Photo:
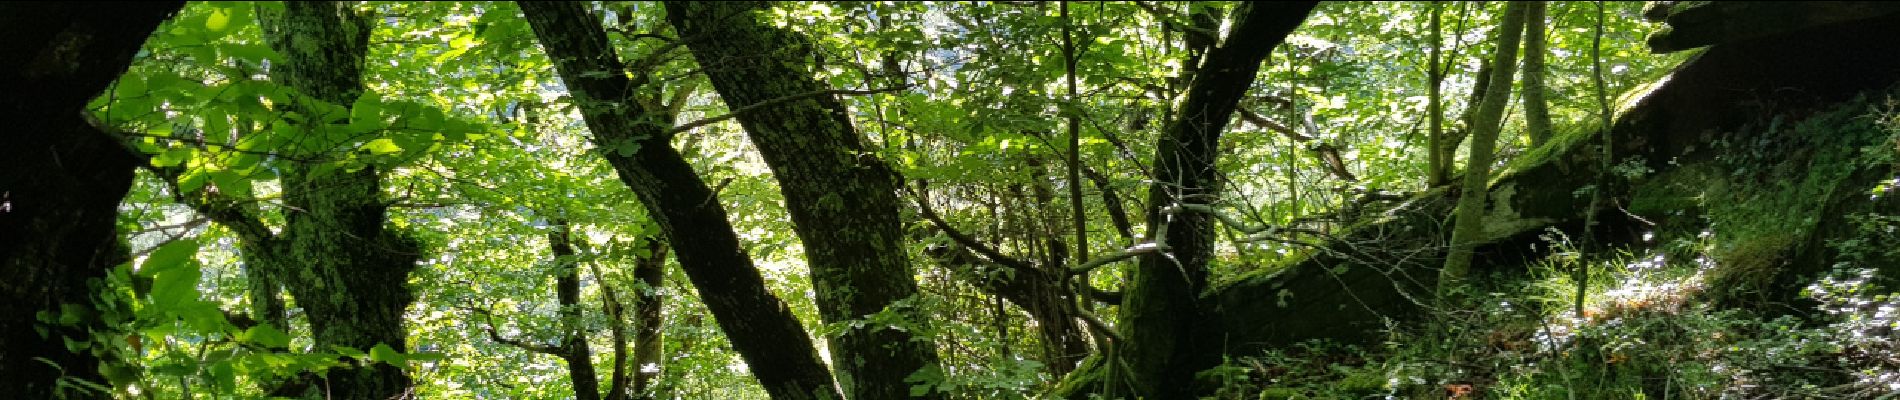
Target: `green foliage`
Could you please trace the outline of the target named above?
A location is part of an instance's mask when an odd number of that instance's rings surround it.
[[[155,174],[144,174],[122,207],[121,224],[143,261],[117,269],[101,287],[98,313],[48,313],[43,319],[58,324],[105,320],[122,331],[71,340],[73,350],[119,355],[103,383],[65,382],[130,397],[255,398],[297,373],[382,362],[410,367],[419,398],[563,398],[571,395],[561,360],[492,341],[489,332],[531,343],[552,343],[564,333],[549,275],[557,266],[544,235],[554,220],[571,224],[581,274],[581,321],[599,372],[612,370],[610,319],[602,310],[610,289],[628,306],[634,293],[656,293],[663,303],[663,361],[651,395],[681,398],[763,398],[763,394],[679,271],[669,268],[663,287],[647,287],[632,275],[632,264],[659,230],[599,153],[638,154],[634,142],[591,142],[585,122],[514,4],[506,2],[372,2],[355,7],[373,18],[362,96],[347,102],[320,102],[270,76],[284,58],[266,45],[256,15],[281,3],[199,2],[160,28],[125,75],[91,105],[95,117],[128,133],[128,144],[150,158]],[[1231,5],[1166,2],[1071,4],[1081,92],[1074,102],[1062,97],[1061,22],[1054,4],[820,2],[776,4],[771,20],[812,38],[813,75],[836,88],[902,88],[877,95],[837,96],[875,155],[913,184],[929,182],[923,194],[951,224],[1010,255],[1039,263],[1072,264],[1069,234],[1068,185],[1083,185],[1091,255],[1140,243],[1154,137],[1175,120],[1181,75],[1192,67],[1179,25],[1197,11],[1225,12]],[[1312,138],[1303,141],[1252,123],[1233,123],[1223,138],[1221,206],[1251,223],[1338,234],[1363,225],[1363,211],[1343,212],[1358,193],[1420,190],[1425,31],[1424,3],[1328,2],[1274,55],[1241,107]],[[228,312],[248,305],[244,243],[233,227],[211,223],[178,200],[203,195],[254,213],[267,230],[281,230],[298,211],[282,207],[285,170],[358,171],[372,166],[381,176],[390,222],[433,250],[407,282],[417,301],[405,314],[411,354],[388,347],[314,349],[307,320],[294,311],[287,326],[248,325]],[[913,330],[939,344],[943,367],[914,374],[916,386],[962,398],[1028,398],[1045,391],[1059,378],[1024,307],[997,297],[992,283],[1019,275],[994,266],[973,280],[921,256],[929,240],[912,240],[910,248],[922,294],[903,305],[932,319],[918,322],[889,311],[830,327],[820,326],[798,243],[771,171],[732,121],[679,132],[672,142],[717,193],[745,247],[773,289],[810,328]],[[608,2],[590,6],[630,70],[597,72],[653,83],[633,99],[677,109],[671,124],[726,114],[690,57],[684,57],[658,3]],[[1236,359],[1207,377],[1240,387],[1318,398],[1400,392],[1375,352],[1314,346],[1256,360]],[[1552,93],[1584,93],[1591,6],[1554,3],[1549,68]],[[1464,2],[1448,8],[1449,99],[1464,99],[1498,5]],[[1643,57],[1635,4],[1610,3],[1611,91],[1622,92],[1672,66],[1677,59]],[[1213,265],[1217,281],[1271,269],[1317,252],[1298,243],[1325,237],[1303,233],[1288,242],[1221,242]],[[1081,117],[1080,161],[1096,175],[1068,183],[1059,120]],[[1556,96],[1552,105],[1560,126],[1588,117],[1586,96]],[[1328,174],[1317,150],[1335,147],[1355,182]],[[1114,264],[1086,277],[1096,288],[1120,289],[1124,272]],[[1116,306],[1085,301],[1085,308],[1113,327]],[[1132,238],[1116,232],[1109,208],[1125,208]],[[1878,253],[1882,241],[1844,246]],[[924,238],[934,233],[919,221],[908,226]],[[1515,143],[1503,143],[1505,155],[1522,153]],[[1450,100],[1450,116],[1467,106]]]

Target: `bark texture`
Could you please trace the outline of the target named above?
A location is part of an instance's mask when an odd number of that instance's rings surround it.
[[[1278,2],[1270,3],[1243,3],[1233,12],[1232,31],[1227,38],[1207,51],[1188,86],[1186,98],[1156,144],[1155,179],[1149,190],[1148,236],[1163,241],[1169,250],[1167,256],[1151,254],[1140,257],[1127,285],[1120,321],[1126,344],[1117,352],[1130,370],[1136,398],[1191,398],[1194,373],[1218,364],[1218,354],[1191,351],[1198,345],[1219,340],[1195,298],[1206,288],[1209,261],[1214,249],[1214,219],[1199,213],[1165,214],[1163,210],[1178,203],[1209,204],[1218,192],[1216,161],[1219,153],[1219,139],[1242,97],[1251,86],[1264,59],[1281,41],[1304,21],[1316,2]]]
[[[898,302],[916,294],[916,285],[904,245],[895,174],[865,147],[846,110],[833,95],[813,95],[830,89],[813,78],[814,65],[808,40],[758,19],[770,6],[760,2],[667,2],[668,17],[730,110],[737,110],[771,101],[779,103],[735,116],[775,174],[806,254],[821,316],[829,324],[850,325],[888,311],[913,324],[924,325],[929,319]],[[831,340],[834,364],[842,385],[853,399],[887,399],[913,397],[907,378],[925,368],[935,368],[938,361],[933,343],[913,335],[911,328],[868,324],[843,331]],[[795,96],[812,96],[796,101],[782,101]],[[933,391],[924,398],[943,397]]]
[[[404,312],[414,299],[407,286],[408,275],[421,255],[420,245],[401,231],[386,225],[387,202],[383,197],[379,167],[372,165],[357,168],[301,162],[290,165],[283,174],[286,225],[279,236],[272,239],[276,261],[263,264],[285,268],[275,273],[308,316],[316,348],[347,347],[366,351],[378,345],[387,345],[398,352],[407,352]],[[309,96],[297,101],[318,101],[341,105],[351,105],[364,91],[362,71],[371,28],[369,20],[355,12],[351,4],[334,2],[288,2],[280,12],[260,7],[260,20],[268,44],[285,58],[282,64],[272,66],[272,78]],[[332,399],[381,399],[413,397],[411,379],[400,367],[384,363],[328,371],[309,397]],[[321,121],[335,121],[331,116],[316,115],[316,109],[299,103],[291,107],[314,122],[303,127],[308,138],[286,152],[312,156],[352,145],[345,142],[325,143]]]
[[[589,14],[581,4],[561,2],[519,2],[531,26],[578,105],[597,145],[623,181],[635,192],[651,217],[659,223],[681,266],[695,286],[701,298],[760,383],[774,399],[842,399],[805,330],[787,306],[764,286],[764,281],[740,245],[720,201],[679,152],[671,146],[666,132],[671,126],[663,112],[633,100],[635,94],[659,90],[633,81],[620,72],[626,68],[611,46],[598,18]],[[622,153],[622,145],[633,145],[637,150]]]
[[[1495,66],[1487,86],[1482,88],[1484,95],[1471,120],[1472,136],[1462,188],[1483,188],[1489,183],[1497,139],[1501,129],[1501,121],[1511,87],[1511,77],[1515,71],[1517,50],[1522,36],[1527,6],[1526,2],[1518,1],[1507,4],[1500,25],[1497,46],[1490,64]],[[1474,248],[1484,233],[1485,191],[1475,189],[1459,197],[1451,240],[1451,248],[1440,275],[1438,294],[1442,297],[1463,284],[1469,273]]]
[[[64,339],[87,340],[90,331],[105,328],[95,316],[68,327],[41,323],[38,314],[68,305],[80,310],[93,310],[92,281],[105,275],[108,269],[129,259],[117,228],[117,207],[130,187],[139,159],[84,115],[85,105],[124,72],[153,29],[183,6],[181,1],[115,4],[34,2],[0,3],[0,61],[0,118],[8,128],[0,131],[0,158],[9,164],[0,174],[0,278],[0,348],[0,393],[19,398],[107,398],[109,394],[59,389],[59,379],[80,379],[104,384],[98,368],[103,356],[91,351],[69,352]]]
[[[558,348],[567,367],[575,398],[581,400],[597,400],[601,398],[599,378],[594,368],[592,352],[587,341],[589,333],[585,328],[582,318],[580,298],[580,280],[579,267],[571,242],[571,227],[564,221],[559,221],[548,235],[551,252],[554,257],[557,301],[560,306],[560,315],[562,326],[562,339]]]
[[[1523,53],[1524,60],[1521,80],[1522,100],[1525,114],[1527,134],[1531,142],[1531,146],[1540,146],[1548,142],[1551,135],[1551,119],[1545,84],[1547,43],[1546,14],[1548,4],[1544,2],[1534,2],[1526,5]]]
[[[663,298],[658,291],[664,286],[665,264],[669,248],[664,241],[654,240],[648,245],[649,253],[638,260],[634,272],[635,278],[643,284],[636,296],[637,302],[635,306],[634,365],[635,370],[631,388],[634,393],[646,394],[660,374],[660,369],[664,363],[662,356],[662,322]]]

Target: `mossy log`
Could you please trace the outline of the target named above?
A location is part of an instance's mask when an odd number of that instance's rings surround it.
[[[1712,141],[1753,139],[1745,125],[1769,120],[1778,115],[1798,117],[1871,91],[1885,90],[1900,80],[1900,35],[1900,14],[1752,41],[1732,42],[1711,47],[1650,86],[1620,111],[1610,133],[1615,165],[1642,166],[1657,174],[1714,159]],[[1325,339],[1348,344],[1373,344],[1384,338],[1387,325],[1425,314],[1452,225],[1449,216],[1460,188],[1448,187],[1425,192],[1322,244],[1310,257],[1285,268],[1243,278],[1203,293],[1200,300],[1212,337],[1197,338],[1195,352],[1217,362],[1221,355],[1246,356],[1308,340]],[[1595,132],[1578,132],[1526,153],[1490,185],[1485,245],[1479,246],[1473,270],[1481,273],[1517,270],[1551,251],[1538,236],[1553,228],[1575,238],[1582,233],[1594,181],[1605,163],[1600,158],[1603,137]],[[1614,205],[1599,212],[1595,240],[1612,245],[1638,243],[1643,232],[1668,215],[1638,215]],[[1085,363],[1055,395],[1074,398],[1102,386],[1082,381],[1101,379],[1100,363]],[[1643,182],[1615,179],[1604,192],[1613,204],[1626,205]],[[1829,255],[1810,252],[1789,257],[1820,259]],[[1878,174],[1856,173],[1856,179],[1879,178]]]
[[[1738,127],[1778,114],[1794,114],[1846,100],[1866,91],[1883,90],[1900,79],[1900,42],[1900,18],[1888,17],[1769,39],[1715,46],[1685,63],[1620,113],[1610,133],[1618,164],[1635,162],[1661,173],[1708,157],[1709,142],[1721,137],[1733,140]],[[1458,188],[1425,192],[1386,213],[1385,217],[1333,240],[1311,258],[1277,272],[1251,277],[1212,290],[1202,297],[1227,336],[1217,340],[1228,354],[1246,354],[1267,348],[1315,338],[1375,340],[1385,319],[1417,314],[1428,295],[1449,229],[1450,200]],[[1549,227],[1574,235],[1580,234],[1589,200],[1587,190],[1603,164],[1598,158],[1601,136],[1587,132],[1555,140],[1547,147],[1530,152],[1490,186],[1491,207],[1486,214],[1488,245],[1479,249],[1480,265],[1495,270],[1517,266],[1545,253],[1537,236]],[[1628,243],[1642,226],[1630,215],[1613,207],[1598,215],[1605,241]],[[1625,205],[1631,189],[1627,183],[1606,188],[1610,197]]]

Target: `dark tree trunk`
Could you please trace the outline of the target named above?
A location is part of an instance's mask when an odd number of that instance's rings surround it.
[[[181,7],[182,2],[104,4],[39,2],[0,4],[0,118],[9,126],[0,135],[0,159],[10,164],[0,174],[0,278],[0,349],[0,392],[15,398],[106,398],[110,394],[61,391],[55,383],[61,379],[81,379],[105,385],[98,368],[101,358],[93,352],[72,353],[64,344],[65,339],[88,340],[90,331],[106,329],[97,318],[87,318],[73,326],[44,326],[37,315],[44,311],[58,312],[64,304],[89,311],[94,305],[88,283],[129,258],[117,230],[117,207],[131,185],[139,159],[84,116],[84,105],[124,72],[151,32]]]
[[[585,329],[582,320],[580,298],[580,279],[579,266],[574,257],[574,250],[570,243],[571,228],[564,220],[554,224],[554,230],[547,234],[554,259],[557,300],[559,305],[562,328],[562,341],[558,348],[567,366],[575,398],[582,400],[597,400],[601,398],[600,385],[592,360],[592,352],[587,342],[588,333]]]
[[[281,266],[286,289],[308,315],[316,348],[348,347],[366,351],[378,345],[387,345],[399,352],[407,352],[403,315],[413,298],[405,283],[420,256],[417,242],[385,224],[387,211],[377,167],[371,165],[351,172],[333,165],[295,164],[287,168],[282,179],[286,208],[282,247],[268,266]],[[260,11],[260,20],[270,46],[285,57],[283,64],[273,65],[271,77],[312,97],[301,101],[320,101],[342,105],[352,104],[363,91],[362,68],[372,25],[344,2],[288,2],[282,11]],[[399,366],[380,363],[371,366],[330,370],[315,397],[334,399],[382,399],[412,397],[410,379]],[[329,151],[346,143],[322,143],[321,134],[311,134],[303,147],[286,150],[293,153],[313,154]],[[293,107],[310,115],[309,107]],[[305,127],[314,133],[318,126]]]
[[[636,369],[633,384],[633,391],[644,395],[657,377],[662,363],[662,316],[663,302],[658,290],[663,287],[668,247],[665,242],[654,240],[649,246],[649,253],[638,260],[634,272],[635,276],[643,285],[636,297],[637,301],[635,308],[634,365]]]
[[[757,12],[769,9],[768,4],[752,2],[667,2],[668,17],[730,110],[739,110],[771,101],[779,104],[735,115],[779,181],[795,230],[804,245],[821,316],[830,324],[861,320],[882,312],[894,312],[913,323],[926,325],[928,318],[898,303],[916,293],[898,209],[896,175],[863,145],[843,105],[832,95],[818,95],[829,89],[811,76],[810,44],[806,39],[758,20]],[[854,400],[910,398],[912,384],[904,380],[923,368],[935,368],[938,361],[934,346],[911,335],[914,329],[870,325],[841,333],[831,342],[840,382]],[[934,390],[926,398],[941,398]]]
[[[578,3],[519,2],[531,26],[555,63],[603,154],[657,222],[705,304],[765,390],[775,399],[839,399],[836,386],[800,323],[785,304],[765,287],[764,281],[740,245],[720,202],[678,151],[670,146],[662,110],[650,109],[630,98],[637,91],[658,89],[638,86],[623,74],[601,72],[625,70],[596,19]],[[638,147],[631,154],[620,152],[623,144]]]
[[[1235,12],[1234,30],[1225,42],[1210,49],[1188,87],[1187,97],[1175,114],[1180,118],[1169,125],[1156,145],[1155,182],[1149,190],[1148,237],[1166,233],[1160,238],[1169,249],[1170,256],[1148,255],[1140,257],[1129,282],[1121,312],[1122,329],[1127,341],[1120,355],[1131,370],[1137,396],[1149,398],[1189,398],[1195,372],[1214,366],[1218,355],[1193,352],[1197,341],[1214,340],[1194,299],[1206,287],[1208,262],[1214,249],[1214,220],[1205,214],[1187,213],[1165,216],[1162,210],[1178,203],[1206,204],[1219,192],[1215,166],[1220,136],[1241,98],[1251,86],[1262,62],[1272,49],[1304,21],[1315,2],[1243,3]]]
[[[276,242],[270,239],[240,238],[240,247],[245,277],[249,286],[246,296],[250,304],[250,317],[257,322],[266,324],[289,333],[287,305],[281,294],[283,290],[282,280],[278,273],[287,267],[270,265],[277,259],[271,255],[282,250],[273,249]]]

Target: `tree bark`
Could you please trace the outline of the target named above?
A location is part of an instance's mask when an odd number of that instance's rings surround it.
[[[636,297],[634,352],[635,368],[633,384],[633,391],[644,395],[658,377],[664,361],[662,357],[662,314],[663,300],[658,291],[664,286],[665,266],[668,249],[666,242],[655,240],[649,246],[649,253],[637,261],[634,275],[643,285]]]
[[[918,326],[930,319],[900,302],[917,294],[903,237],[894,173],[864,146],[843,105],[828,94],[735,115],[775,175],[807,256],[820,313],[827,323],[843,325],[889,311]],[[829,88],[812,77],[808,40],[758,20],[755,13],[769,8],[768,4],[752,2],[667,2],[668,17],[730,109],[738,110],[778,99],[824,92]],[[844,331],[832,340],[833,358],[842,385],[853,399],[887,399],[913,397],[908,377],[926,368],[938,368],[935,346],[913,335],[914,329],[872,324]],[[923,398],[941,398],[944,394],[931,390]]]
[[[1129,281],[1121,311],[1121,324],[1127,343],[1119,352],[1134,381],[1135,396],[1149,398],[1191,398],[1194,373],[1216,365],[1219,355],[1191,351],[1200,342],[1218,339],[1206,335],[1216,330],[1202,324],[1204,316],[1195,299],[1207,284],[1207,265],[1214,251],[1214,224],[1209,216],[1193,213],[1166,215],[1162,210],[1179,203],[1207,204],[1218,192],[1216,161],[1220,136],[1270,51],[1304,21],[1316,2],[1286,2],[1282,3],[1244,3],[1234,11],[1233,31],[1224,42],[1208,50],[1188,87],[1187,96],[1156,146],[1155,183],[1149,188],[1148,235],[1164,242],[1170,252],[1167,256],[1152,254],[1140,257]]]
[[[284,279],[285,287],[308,316],[317,350],[324,351],[338,346],[366,351],[378,345],[387,345],[398,352],[406,352],[405,311],[414,299],[407,286],[408,275],[422,255],[420,245],[403,231],[386,225],[387,204],[382,195],[380,169],[373,165],[350,171],[340,166],[298,162],[287,167],[283,175],[286,225],[282,232],[282,252],[271,254],[279,260],[268,265],[290,268],[279,273]],[[272,66],[272,78],[311,97],[297,101],[318,101],[342,105],[352,104],[364,91],[362,71],[372,24],[349,4],[333,2],[289,2],[279,12],[260,7],[260,23],[270,46],[284,57],[284,63]],[[374,399],[413,397],[410,377],[399,366],[379,363],[367,366],[329,371],[313,397],[335,399]],[[304,126],[308,135],[302,146],[284,150],[293,154],[312,155],[330,151],[349,143],[323,143],[322,126]],[[325,120],[308,106],[292,106],[312,121]]]
[[[1547,3],[1539,1],[1527,4],[1523,46],[1524,58],[1524,69],[1521,76],[1523,94],[1522,98],[1526,119],[1526,128],[1532,147],[1544,145],[1551,136],[1551,118],[1546,94],[1547,90],[1544,78],[1547,47],[1546,42],[1546,19]]]
[[[1444,126],[1442,86],[1446,69],[1442,65],[1442,2],[1432,1],[1430,5],[1430,46],[1427,66],[1428,92],[1428,142],[1427,146],[1428,162],[1426,183],[1428,187],[1438,187],[1449,183],[1449,171],[1450,155],[1440,149],[1446,148],[1447,133]]]
[[[588,334],[582,320],[580,297],[580,278],[578,262],[574,258],[574,252],[571,242],[571,227],[566,221],[558,221],[548,235],[551,252],[554,257],[557,299],[560,309],[562,336],[559,355],[566,363],[575,398],[581,400],[597,400],[601,398],[599,378],[593,364],[592,353],[587,341]]]
[[[1502,19],[1497,45],[1491,65],[1495,66],[1487,86],[1483,88],[1484,96],[1472,118],[1472,136],[1462,188],[1468,190],[1459,197],[1450,249],[1440,273],[1438,293],[1441,298],[1447,297],[1455,289],[1465,284],[1464,280],[1468,276],[1474,249],[1485,230],[1484,221],[1485,201],[1501,119],[1509,96],[1511,77],[1515,71],[1516,55],[1522,34],[1528,6],[1524,1],[1514,1],[1507,5]]]
[[[764,281],[742,248],[720,201],[665,136],[670,118],[663,119],[663,110],[651,109],[631,97],[637,92],[658,90],[638,85],[621,73],[626,68],[612,48],[598,18],[590,15],[580,3],[552,2],[519,2],[530,24],[572,94],[602,154],[637,196],[674,248],[677,259],[715,319],[766,391],[775,399],[842,399],[805,330],[788,307],[765,287]],[[621,151],[627,144],[638,148],[630,153]]]
[[[0,284],[0,393],[19,398],[108,398],[112,394],[62,390],[56,381],[74,378],[107,385],[98,370],[102,357],[94,351],[68,352],[64,339],[90,340],[89,333],[107,329],[98,317],[88,317],[74,325],[43,324],[38,314],[61,311],[62,305],[89,311],[95,308],[89,284],[129,258],[117,228],[117,206],[130,188],[139,159],[85,116],[84,106],[126,70],[152,30],[182,7],[182,1],[114,4],[36,2],[0,4],[0,51],[0,119],[7,122],[0,157],[10,163],[0,174],[0,276],[6,277]]]

